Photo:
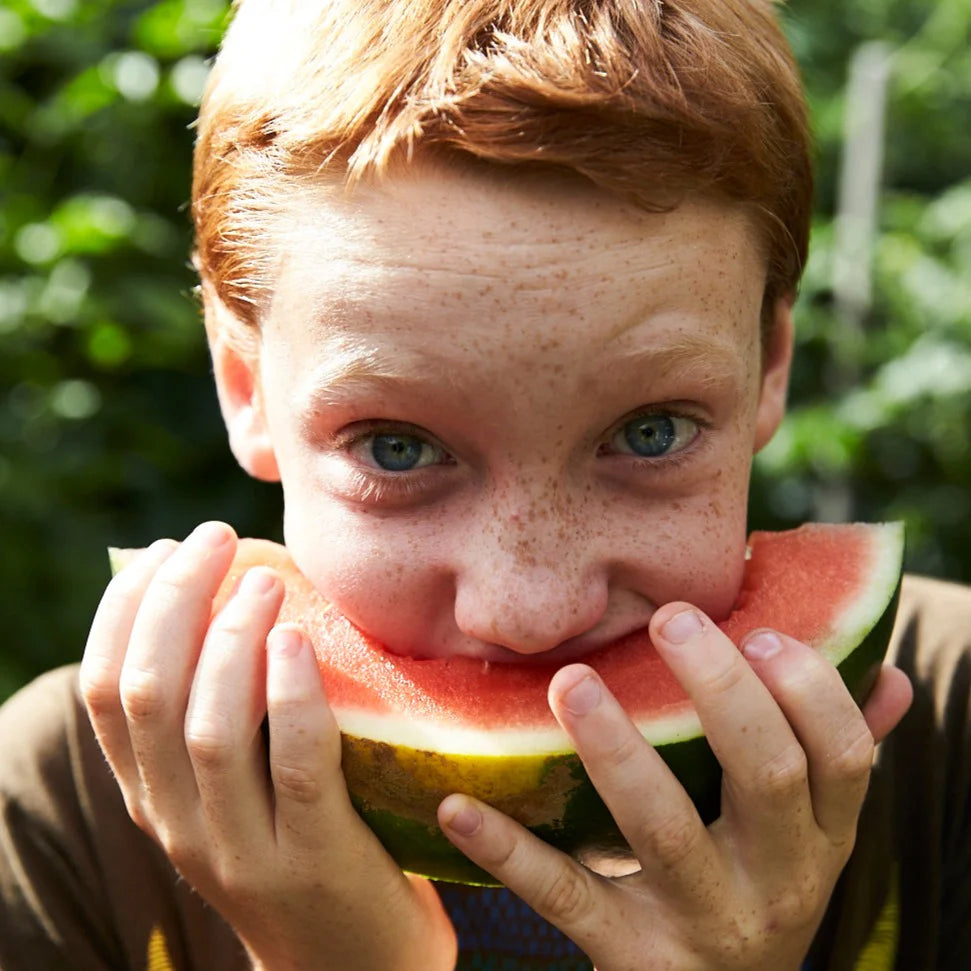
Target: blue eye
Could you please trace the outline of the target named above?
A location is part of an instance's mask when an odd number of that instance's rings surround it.
[[[413,434],[390,432],[363,435],[354,445],[353,450],[361,461],[375,468],[389,472],[405,472],[442,462],[445,456],[442,449]]]
[[[424,465],[430,464],[435,455],[425,455],[434,451],[428,444],[416,436],[400,434],[378,434],[370,437],[370,455],[376,465],[383,470],[397,472],[409,471]]]
[[[687,417],[661,413],[640,415],[624,423],[613,436],[612,447],[620,452],[645,457],[657,457],[681,450],[693,441],[698,431],[698,423]]]

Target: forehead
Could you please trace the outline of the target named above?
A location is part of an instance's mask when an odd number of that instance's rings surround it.
[[[339,186],[319,185],[297,191],[284,203],[272,237],[278,259],[272,302],[263,328],[285,329],[291,340],[333,346],[373,336],[426,339],[430,331],[461,343],[504,341],[504,355],[535,354],[538,343],[556,344],[573,357],[605,344],[643,340],[645,321],[678,343],[689,343],[707,329],[715,342],[746,345],[738,349],[746,358],[755,334],[766,274],[755,222],[738,206],[691,198],[667,213],[647,212],[569,175],[456,169],[421,165],[349,193]]]

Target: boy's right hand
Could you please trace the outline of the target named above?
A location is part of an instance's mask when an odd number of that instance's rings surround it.
[[[237,540],[228,525],[211,523],[199,527],[181,545],[165,540],[154,543],[110,582],[94,619],[81,668],[81,689],[96,735],[116,777],[133,820],[160,844],[178,871],[236,930],[257,967],[269,969],[340,968],[344,971],[421,967],[422,971],[455,966],[455,934],[431,883],[404,875],[353,810],[340,770],[340,733],[325,699],[312,647],[298,628],[274,626],[283,596],[282,581],[271,571],[260,567],[249,572],[223,609],[212,618],[212,601],[232,562]],[[271,744],[268,753],[260,727],[268,716]]]

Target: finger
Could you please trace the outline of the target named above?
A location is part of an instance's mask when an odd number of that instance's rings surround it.
[[[198,796],[184,738],[184,721],[192,678],[211,615],[212,600],[233,558],[236,545],[234,532],[223,523],[206,523],[196,529],[158,570],[145,594],[133,626],[131,639],[121,672],[120,690],[135,760],[139,770],[144,801],[154,809],[154,817],[175,826],[198,806]]]
[[[651,640],[693,702],[709,742],[723,770],[722,815],[734,825],[754,837],[765,854],[785,853],[816,826],[812,817],[806,755],[778,703],[730,639],[707,617],[687,604],[673,603],[658,609],[650,623]]]
[[[121,672],[135,617],[147,587],[160,566],[178,548],[174,540],[157,540],[124,568],[109,582],[93,620],[80,668],[79,685],[95,734],[110,765],[124,792],[138,787],[138,773],[131,747],[126,717],[121,704],[119,687]]]
[[[550,681],[549,698],[552,710],[574,744],[590,778],[647,876],[682,889],[692,887],[715,865],[715,848],[710,836],[687,793],[653,747],[642,736],[594,670],[580,663],[561,668]]]
[[[874,751],[873,737],[862,714],[834,666],[816,651],[795,639],[774,631],[760,630],[748,635],[742,643],[742,650],[753,669],[770,691],[787,719],[806,757],[813,813],[818,826],[836,843],[852,842],[861,805],[867,789]]]
[[[885,665],[880,670],[870,694],[863,706],[863,713],[875,740],[878,744],[893,730],[906,713],[912,703],[914,694],[912,685],[906,674],[893,666]]]
[[[597,876],[564,854],[538,839],[522,826],[493,808],[466,795],[454,794],[444,798],[438,809],[439,824],[450,841],[475,863],[515,893],[534,910],[572,939],[588,954],[596,952],[605,928],[609,925],[606,918],[615,894],[608,880]]]
[[[209,830],[218,845],[241,848],[273,831],[264,748],[260,729],[266,710],[266,639],[283,602],[283,584],[272,570],[254,567],[244,575],[237,590],[210,625],[191,689],[185,723],[185,739]]]
[[[275,824],[278,843],[296,852],[312,854],[328,851],[332,856],[346,847],[326,838],[346,826],[366,828],[351,807],[340,769],[341,745],[339,729],[326,699],[313,650],[304,632],[289,626],[278,626],[271,631],[267,643],[266,695],[270,737],[269,762],[275,805]]]

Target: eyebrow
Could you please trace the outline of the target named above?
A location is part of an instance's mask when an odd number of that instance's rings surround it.
[[[325,363],[310,373],[298,402],[305,413],[334,406],[356,392],[366,391],[371,393],[380,388],[405,388],[422,383],[434,361],[424,352],[420,355],[400,350],[389,356],[357,338],[330,339]],[[615,360],[647,375],[666,377],[675,373],[705,387],[727,384],[732,387],[739,385],[743,378],[744,360],[732,342],[707,335],[685,332],[677,334],[677,339],[662,346],[636,345],[619,353]],[[454,385],[457,375],[443,361],[434,371],[437,385]]]
[[[306,380],[303,391],[298,390],[298,404],[306,411],[333,406],[355,390],[372,390],[383,385],[400,387],[418,383],[421,379],[414,375],[428,372],[429,361],[426,357],[399,350],[392,356],[368,346],[362,341],[349,339],[329,340],[325,363],[314,369]],[[450,378],[437,376],[438,383],[449,383]]]
[[[706,386],[728,383],[739,384],[744,376],[746,362],[737,345],[730,341],[706,335],[683,331],[677,335],[677,339],[660,347],[636,345],[624,351],[620,356],[621,360],[663,375],[675,373]]]

